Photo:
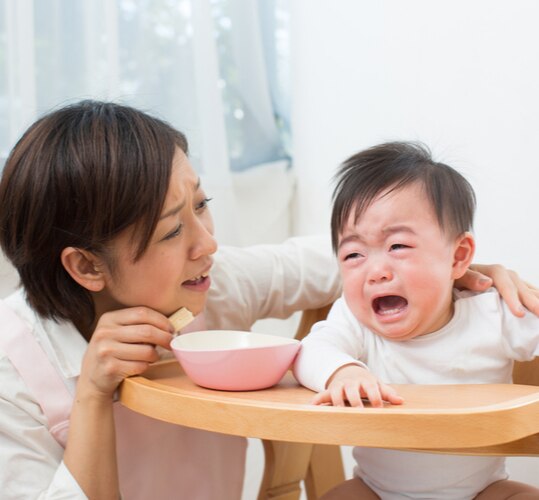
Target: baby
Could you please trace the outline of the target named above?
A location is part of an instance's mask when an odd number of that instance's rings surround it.
[[[343,296],[335,302],[326,320],[316,324],[304,341],[294,367],[295,375],[302,384],[318,392],[314,403],[361,406],[361,398],[367,398],[373,406],[382,406],[383,400],[400,405],[402,400],[393,388],[383,383],[410,384],[511,383],[513,360],[530,360],[539,353],[539,318],[528,313],[522,318],[515,318],[494,288],[482,293],[464,292],[454,289],[454,281],[465,273],[474,256],[475,242],[471,231],[475,206],[475,195],[469,183],[451,167],[433,161],[429,151],[420,144],[395,142],[380,145],[354,155],[345,162],[338,172],[331,223],[333,247],[337,255],[343,286]],[[354,477],[328,494],[328,498],[436,499],[539,498],[539,490],[507,479],[503,458],[438,455],[356,447],[353,452],[356,463]]]

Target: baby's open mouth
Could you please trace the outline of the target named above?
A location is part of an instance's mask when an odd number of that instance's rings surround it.
[[[398,313],[407,308],[408,302],[405,298],[400,296],[394,295],[380,296],[373,300],[372,305],[373,309],[376,314],[383,315],[390,315]]]

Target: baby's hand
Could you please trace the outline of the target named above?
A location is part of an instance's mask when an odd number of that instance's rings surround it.
[[[403,398],[397,395],[396,391],[391,387],[379,381],[374,375],[364,368],[357,365],[348,365],[338,369],[330,379],[326,390],[316,395],[313,401],[314,404],[325,404],[329,403],[335,406],[345,406],[345,400],[353,407],[363,407],[362,397],[368,399],[373,407],[382,407],[384,401],[397,405],[403,403]]]

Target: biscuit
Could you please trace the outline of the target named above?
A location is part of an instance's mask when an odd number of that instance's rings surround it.
[[[186,307],[182,307],[168,318],[174,327],[176,332],[180,331],[182,329],[194,320],[193,314]]]

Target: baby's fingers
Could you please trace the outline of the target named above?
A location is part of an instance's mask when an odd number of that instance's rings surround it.
[[[328,404],[341,407],[345,406],[345,400],[344,396],[345,390],[343,384],[337,384],[317,394],[313,399],[313,404],[318,405],[324,404]]]
[[[331,394],[329,390],[325,390],[321,392],[317,394],[316,394],[312,401],[312,404],[317,405],[328,404],[332,404]]]
[[[330,397],[333,406],[345,407],[344,386],[341,384],[336,384],[329,387]]]
[[[392,387],[388,385],[384,384],[380,384],[380,388],[381,394],[383,399],[388,402],[395,405],[399,405],[403,403],[404,399],[398,395],[396,390]]]
[[[362,407],[364,406],[363,402],[361,398],[360,387],[357,383],[353,383],[344,385],[344,392],[347,400],[352,407]]]
[[[378,382],[367,382],[362,384],[362,392],[369,401],[373,407],[382,407],[383,403],[382,396]]]

